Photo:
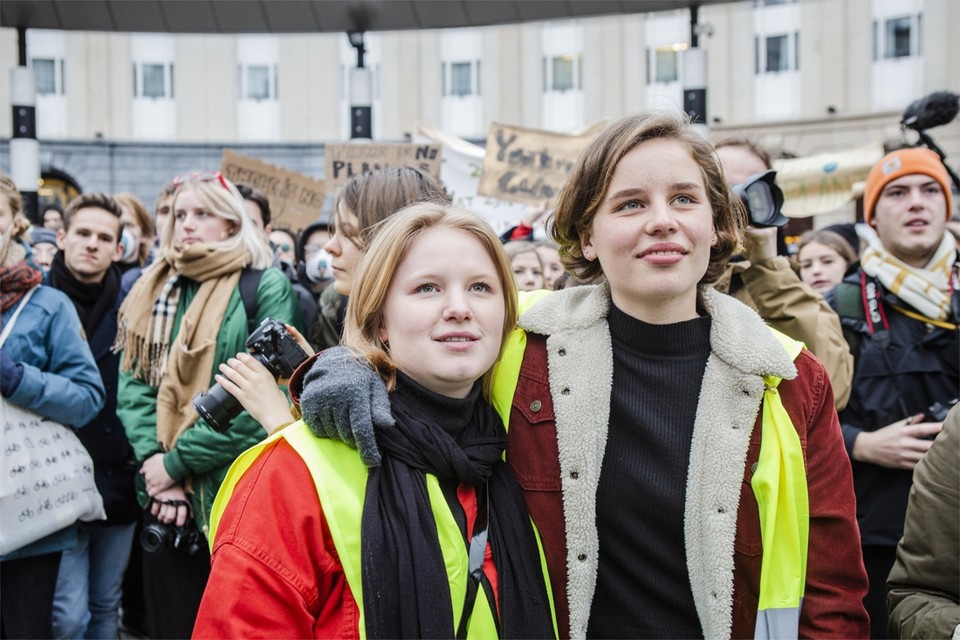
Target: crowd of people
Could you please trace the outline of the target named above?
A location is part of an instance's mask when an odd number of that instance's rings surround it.
[[[596,136],[578,160],[551,210],[542,202],[499,237],[479,215],[454,207],[438,178],[409,167],[358,175],[338,191],[330,217],[296,231],[274,226],[268,197],[215,171],[187,173],[162,186],[152,213],[134,194],[89,193],[46,211],[31,229],[12,181],[0,175],[0,304],[10,335],[0,339],[0,392],[7,401],[75,431],[91,457],[106,519],[73,523],[0,557],[2,637],[117,638],[119,631],[148,638],[223,637],[951,637],[960,627],[957,433],[960,386],[960,288],[950,175],[937,154],[925,148],[893,149],[866,177],[862,222],[810,230],[791,254],[778,227],[758,224],[733,188],[771,170],[771,157],[749,139],[704,140],[681,114],[655,113],[621,119]]]

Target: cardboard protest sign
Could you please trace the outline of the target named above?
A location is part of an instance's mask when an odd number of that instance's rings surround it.
[[[566,180],[582,150],[587,146],[595,134],[604,127],[606,123],[601,123],[579,134],[565,134],[492,123],[489,131],[478,193],[486,196],[534,205],[546,200],[553,205],[560,188]]]
[[[827,153],[792,159],[776,160],[773,164],[777,172],[776,184],[784,191],[785,200],[783,208],[784,215],[794,218],[810,216],[838,209],[855,197],[855,185],[865,180],[871,168],[885,154],[880,142],[843,151]]]
[[[419,138],[442,145],[442,161],[440,177],[455,206],[466,208],[479,214],[499,233],[516,224],[521,218],[525,209],[524,205],[477,194],[485,151],[484,147],[476,145],[455,135],[422,125],[417,125],[415,140]]]
[[[397,143],[388,144],[372,143],[349,143],[345,144],[327,144],[325,148],[326,160],[326,183],[331,190],[349,181],[352,177],[387,167],[411,167],[436,177],[440,176],[442,156],[439,144],[419,144]]]
[[[230,149],[225,149],[221,161],[221,173],[234,183],[244,183],[265,192],[270,202],[272,225],[286,227],[298,232],[320,218],[326,194],[326,184],[307,175],[292,171],[242,155]]]

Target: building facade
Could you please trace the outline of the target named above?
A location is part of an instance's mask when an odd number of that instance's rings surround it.
[[[323,175],[323,145],[350,137],[349,85],[356,55],[343,34],[289,35],[182,35],[28,30],[26,51],[37,81],[37,127],[44,175],[73,177],[80,189],[131,190],[147,200],[174,174],[214,163],[225,146],[319,177]],[[700,45],[708,53],[707,114],[713,136],[748,135],[774,150],[805,156],[882,141],[891,145],[905,138],[898,125],[904,106],[936,90],[960,91],[960,4],[954,0],[756,0],[706,6],[699,11]],[[646,109],[682,107],[685,50],[690,46],[690,12],[682,11],[452,30],[367,33],[366,65],[371,69],[374,140],[405,141],[419,122],[479,142],[492,121],[565,132]],[[10,70],[17,62],[17,32],[0,30],[0,107],[10,114]],[[955,165],[960,154],[960,119],[931,133]],[[0,119],[0,168],[9,169],[10,118]]]

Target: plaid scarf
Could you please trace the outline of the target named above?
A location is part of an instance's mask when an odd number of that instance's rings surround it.
[[[120,368],[157,389],[157,440],[169,451],[179,436],[198,419],[191,399],[209,386],[214,366],[217,337],[230,299],[237,288],[242,269],[250,263],[249,252],[240,244],[209,243],[182,248],[167,247],[159,260],[145,270],[121,306],[114,351],[123,350]],[[179,307],[184,277],[200,284],[187,309],[183,311],[176,337],[171,335]]]
[[[0,260],[0,308],[3,312],[14,307],[28,291],[41,282],[43,278],[42,272],[26,258],[27,250],[17,239],[13,237],[12,228],[0,238],[0,246],[8,248]]]
[[[925,268],[917,268],[906,264],[891,254],[883,244],[873,228],[866,225],[858,225],[858,233],[868,244],[860,260],[862,269],[867,275],[877,278],[884,287],[926,317],[933,320],[948,320],[951,311],[950,300],[952,270],[957,258],[956,243],[952,235],[947,231],[933,256]]]

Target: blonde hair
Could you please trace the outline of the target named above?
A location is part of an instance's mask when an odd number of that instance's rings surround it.
[[[225,249],[231,249],[241,244],[251,259],[250,266],[256,269],[265,269],[273,265],[274,255],[260,233],[254,228],[245,211],[242,197],[234,184],[225,178],[206,180],[199,177],[192,177],[185,180],[177,186],[172,207],[172,213],[167,221],[163,236],[165,245],[173,243],[177,199],[186,188],[195,192],[203,204],[214,214],[234,224],[238,232],[217,243]]]
[[[492,260],[499,279],[504,302],[505,313],[501,339],[501,349],[517,321],[517,291],[511,265],[503,250],[501,242],[490,226],[476,214],[466,210],[434,203],[419,203],[401,210],[378,225],[374,238],[360,261],[355,284],[348,303],[342,344],[348,347],[377,370],[391,390],[395,385],[397,368],[380,336],[385,303],[394,273],[405,258],[411,245],[427,230],[437,228],[459,230],[465,232],[480,242]],[[489,396],[491,375],[489,371],[484,377],[484,390]]]
[[[700,169],[712,213],[717,242],[711,249],[709,264],[699,284],[713,284],[725,270],[727,260],[739,249],[747,220],[744,206],[731,195],[713,147],[693,129],[688,116],[678,111],[631,116],[614,123],[596,137],[582,153],[559,194],[557,204],[552,216],[551,238],[556,242],[563,266],[579,279],[589,282],[595,281],[603,274],[600,262],[587,260],[582,253],[581,234],[590,229],[594,218],[605,198],[615,170],[625,155],[644,142],[657,139],[673,140],[684,145]]]
[[[8,234],[12,238],[25,238],[30,226],[30,221],[22,213],[22,198],[12,178],[6,174],[0,172],[0,195],[6,199],[12,215],[11,227]],[[2,247],[3,251],[6,251],[7,247]]]

